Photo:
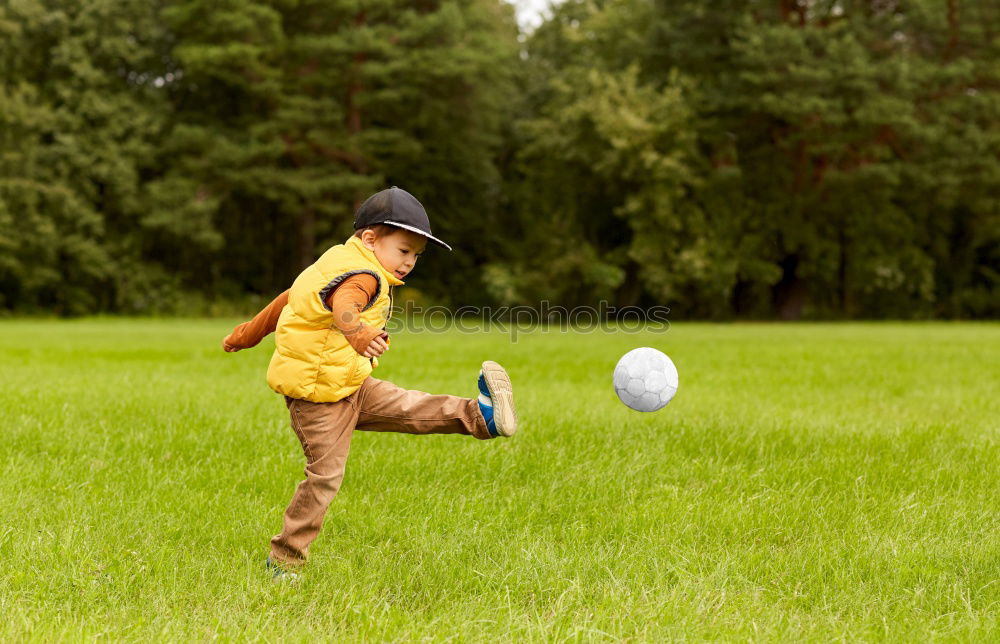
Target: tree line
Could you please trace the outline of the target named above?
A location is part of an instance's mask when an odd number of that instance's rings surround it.
[[[430,251],[410,283],[419,298],[448,305],[516,304],[670,306],[676,318],[959,318],[1000,316],[1000,1],[987,0],[566,0],[530,35],[519,32],[511,7],[499,0],[87,0],[0,0],[0,311],[65,314],[182,312],[191,302],[239,301],[252,293],[266,299],[287,287],[304,265],[350,234],[353,211],[368,194],[392,184],[408,189],[427,206],[436,235],[452,243],[456,253]]]

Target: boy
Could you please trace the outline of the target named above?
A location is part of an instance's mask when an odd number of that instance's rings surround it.
[[[392,306],[391,292],[413,269],[428,240],[451,251],[451,247],[432,235],[425,209],[411,194],[394,186],[369,197],[357,211],[354,222],[355,234],[345,244],[334,246],[301,273],[290,288],[248,322],[242,324],[222,341],[227,353],[254,346],[265,336],[275,330],[275,350],[266,376],[272,389],[284,395],[294,430],[306,456],[305,480],[299,484],[284,515],[283,530],[272,539],[267,565],[277,578],[307,559],[309,546],[318,534],[327,509],[342,483],[352,433],[355,429],[426,434],[460,433],[483,439],[512,436],[518,430],[510,380],[503,368],[494,362],[483,362],[478,381],[479,398],[471,399],[405,390],[369,376],[378,359],[389,347],[385,327]]]

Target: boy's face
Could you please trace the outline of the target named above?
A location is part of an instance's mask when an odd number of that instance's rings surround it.
[[[413,269],[419,256],[424,252],[427,242],[426,238],[421,235],[402,229],[398,229],[390,234],[377,238],[373,230],[366,230],[362,233],[361,240],[365,247],[373,251],[382,266],[400,279],[405,278]]]

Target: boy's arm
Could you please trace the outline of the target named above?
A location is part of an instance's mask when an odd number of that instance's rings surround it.
[[[373,340],[379,337],[387,337],[385,331],[360,323],[360,313],[376,293],[378,288],[377,279],[370,275],[358,274],[343,281],[327,299],[327,304],[333,313],[334,322],[354,349],[360,354],[364,354]],[[252,319],[239,325],[223,341],[223,349],[229,353],[255,346],[265,337],[274,331],[282,310],[288,301],[288,290],[278,296]]]
[[[364,355],[375,338],[388,338],[383,330],[363,324],[360,320],[360,313],[376,294],[379,286],[376,278],[367,274],[357,274],[343,281],[327,299],[327,303],[333,314],[334,323],[358,354]]]
[[[288,301],[289,290],[286,290],[278,296],[252,319],[237,326],[223,341],[223,347],[226,352],[233,352],[255,346],[265,337],[274,331],[282,310]]]

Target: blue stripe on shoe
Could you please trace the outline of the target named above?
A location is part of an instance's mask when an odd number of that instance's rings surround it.
[[[492,397],[486,383],[484,375],[480,372],[478,379],[478,384],[479,392],[488,397]]]
[[[493,438],[499,435],[495,425],[494,416],[494,411],[492,406],[483,404],[482,402],[479,402],[479,407],[487,426],[488,431]]]

